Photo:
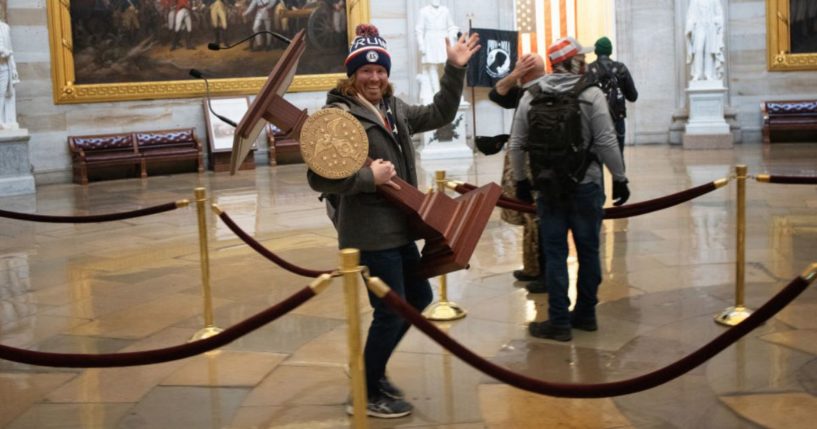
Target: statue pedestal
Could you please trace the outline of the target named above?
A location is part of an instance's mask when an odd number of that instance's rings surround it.
[[[11,130],[0,130],[0,196],[5,196],[30,194],[35,192],[35,182],[31,170],[29,155],[28,143],[30,136],[27,129],[15,129]]]
[[[729,125],[724,119],[726,89],[721,81],[713,81],[691,81],[687,90],[689,101],[689,120],[686,125],[683,137],[683,148],[688,149],[724,149],[733,147],[733,139]]]
[[[422,135],[423,148],[420,152],[420,157],[422,161],[444,160],[464,158],[473,159],[473,150],[467,145],[466,132],[467,113],[470,105],[463,100],[460,104],[453,122],[437,130],[427,132]]]

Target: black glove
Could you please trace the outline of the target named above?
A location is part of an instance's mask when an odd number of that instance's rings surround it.
[[[628,182],[626,181],[613,181],[613,206],[620,206],[626,203],[630,196],[630,192],[628,186],[627,187]]]
[[[533,197],[531,191],[531,184],[529,180],[525,179],[526,180],[516,181],[516,198],[521,201],[528,203],[533,203]]]
[[[492,155],[499,152],[507,141],[509,137],[508,133],[495,136],[476,136],[475,141],[477,149],[482,153],[486,155]]]

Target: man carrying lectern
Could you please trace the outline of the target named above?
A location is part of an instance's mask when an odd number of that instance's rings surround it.
[[[417,309],[421,310],[432,301],[432,293],[428,279],[414,275],[421,258],[415,242],[418,238],[410,227],[408,214],[375,192],[378,185],[400,187],[391,180],[398,177],[413,186],[417,186],[417,176],[411,135],[439,128],[453,121],[461,98],[466,65],[471,56],[480,48],[477,35],[463,36],[455,43],[447,45],[447,61],[438,92],[430,105],[410,105],[394,96],[389,80],[391,61],[385,40],[380,37],[375,26],[362,24],[358,26],[345,63],[348,78],[340,80],[337,86],[328,93],[326,107],[341,109],[351,114],[362,126],[368,139],[368,157],[374,161],[347,178],[330,179],[308,170],[308,181],[313,190],[320,191],[327,203],[328,211],[337,230],[340,248],[356,248],[360,250],[360,262],[369,268],[371,275],[379,277]],[[413,406],[405,400],[402,391],[390,383],[386,375],[386,363],[409,327],[408,323],[392,311],[377,297],[370,292],[369,297],[374,312],[364,351],[368,395],[367,414],[374,417],[395,418],[410,414]],[[350,403],[346,412],[353,412]]]

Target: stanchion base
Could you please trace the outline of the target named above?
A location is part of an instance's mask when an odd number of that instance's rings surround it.
[[[460,319],[466,317],[466,311],[453,302],[447,301],[442,301],[432,304],[423,311],[423,315],[427,320],[444,321]]]
[[[736,306],[734,307],[730,307],[715,317],[715,322],[722,325],[730,326],[734,326],[742,322],[752,314],[753,311],[743,306]]]
[[[208,326],[196,332],[187,342],[192,342],[212,337],[222,332],[224,329],[213,326]]]

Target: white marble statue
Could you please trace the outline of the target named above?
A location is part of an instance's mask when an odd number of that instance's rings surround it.
[[[691,65],[691,80],[695,81],[702,80],[723,80],[723,68],[725,55],[724,34],[724,17],[720,0],[691,0],[687,14],[685,32],[687,43],[687,63]]]
[[[19,83],[19,79],[15,62],[13,56],[9,25],[0,20],[0,129],[18,129],[19,126],[16,119],[16,101],[14,84]]]
[[[439,89],[439,65],[444,64],[447,58],[445,40],[455,41],[458,30],[451,17],[448,8],[440,5],[440,0],[431,0],[430,4],[425,6],[420,10],[416,27],[416,32],[422,67],[421,73],[418,77],[420,88],[421,102],[431,102],[430,98],[425,99],[429,94],[433,96]]]

